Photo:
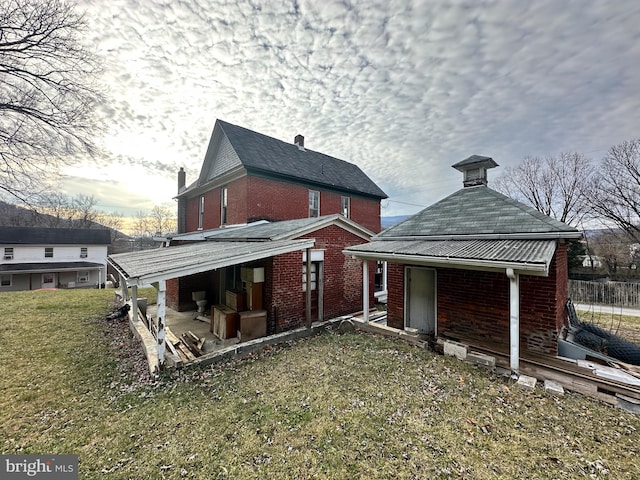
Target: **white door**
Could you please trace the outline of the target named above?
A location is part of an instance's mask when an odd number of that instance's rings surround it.
[[[43,273],[42,276],[41,288],[55,288],[56,284],[55,278],[55,274],[53,273]]]
[[[407,327],[416,328],[420,333],[429,334],[436,334],[436,283],[435,270],[424,268],[412,267],[408,267],[406,271],[406,313],[405,324]]]

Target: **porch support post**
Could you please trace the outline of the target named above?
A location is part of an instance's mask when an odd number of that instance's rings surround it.
[[[127,282],[124,276],[120,275],[120,284],[122,300],[124,301],[128,300],[128,291]]]
[[[166,344],[166,332],[165,328],[166,324],[166,281],[161,279],[158,283],[157,302],[157,328],[157,344],[158,362],[160,366],[164,365]]]
[[[510,368],[512,372],[517,374],[519,370],[519,295],[519,275],[512,270],[514,269],[507,269],[506,274],[510,281]]]
[[[387,291],[387,265],[388,265],[387,261],[384,261],[383,264],[382,283],[382,289],[383,291]]]
[[[311,269],[311,249],[307,247],[306,252],[306,260],[305,264],[306,272],[305,278],[306,282],[305,309],[305,321],[307,328],[311,328]]]
[[[131,315],[132,320],[135,322],[139,320],[138,311],[138,302],[137,289],[137,285],[132,285],[131,290],[131,304],[132,308]]]
[[[369,263],[367,260],[363,260],[363,318],[364,322],[369,322]]]

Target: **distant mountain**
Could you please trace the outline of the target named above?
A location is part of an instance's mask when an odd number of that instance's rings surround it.
[[[402,215],[400,216],[393,216],[381,217],[381,224],[383,229],[385,229],[395,225],[399,223],[408,218],[409,218],[410,215]]]

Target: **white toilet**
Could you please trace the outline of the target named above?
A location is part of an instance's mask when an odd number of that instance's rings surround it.
[[[192,300],[194,300],[195,301],[198,308],[198,314],[204,314],[207,303],[206,296],[206,291],[198,291],[196,292],[192,292]]]

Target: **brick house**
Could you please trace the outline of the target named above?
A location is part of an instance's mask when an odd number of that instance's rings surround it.
[[[568,294],[567,240],[581,238],[579,231],[487,187],[486,170],[498,165],[490,158],[475,155],[452,166],[464,173],[464,188],[372,238],[371,243],[347,248],[344,253],[361,260],[387,260],[388,325],[400,329],[412,327],[423,333],[462,340],[470,339],[509,351],[512,370],[518,371],[520,349],[557,354],[557,337],[565,319],[564,307]]]
[[[194,310],[195,293],[206,298],[208,305],[224,304],[231,291],[250,297],[249,284],[243,277],[243,269],[259,269],[263,274],[260,307],[266,317],[267,334],[291,329],[315,320],[323,320],[357,311],[364,303],[363,295],[373,301],[373,280],[368,280],[365,288],[362,275],[362,262],[343,255],[342,250],[369,240],[372,235],[380,231],[380,200],[386,197],[385,193],[355,165],[305,148],[303,136],[297,135],[293,145],[217,119],[198,179],[187,187],[184,169],[178,171],[178,233],[167,239],[168,247],[151,251],[112,255],[108,261],[133,289],[135,299],[137,286],[150,283],[158,285],[159,312],[167,306],[177,310]]]

